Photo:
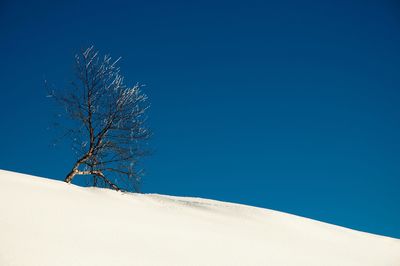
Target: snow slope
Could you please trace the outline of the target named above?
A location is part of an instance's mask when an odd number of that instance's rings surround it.
[[[204,199],[166,196],[151,194],[126,194],[104,189],[84,188],[53,180],[0,170],[0,266],[38,265],[42,266],[77,265],[91,266],[112,265],[289,265],[322,266],[333,265],[338,266],[355,265],[366,266],[371,265],[400,266],[400,240],[360,232],[300,217],[266,209]]]

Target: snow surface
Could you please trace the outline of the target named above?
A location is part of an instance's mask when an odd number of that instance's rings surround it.
[[[366,266],[371,265],[400,266],[400,240],[356,231],[300,217],[266,209],[205,199],[167,196],[152,194],[134,194],[117,192],[105,189],[85,188],[54,180],[0,170],[0,266],[38,265],[42,266],[77,265],[91,266],[112,265],[255,265],[338,266],[355,265]]]

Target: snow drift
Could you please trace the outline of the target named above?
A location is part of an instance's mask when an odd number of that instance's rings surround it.
[[[400,240],[356,231],[292,215],[270,210],[242,205],[197,198],[174,197],[151,194],[138,194],[122,193],[104,189],[84,188],[53,180],[0,170],[0,266],[49,265],[82,265],[87,266],[98,265],[275,265],[337,266],[356,265],[364,266],[371,265],[400,266]]]

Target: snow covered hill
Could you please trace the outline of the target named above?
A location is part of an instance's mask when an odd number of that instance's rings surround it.
[[[366,266],[371,265],[400,266],[400,240],[360,232],[300,217],[266,209],[204,199],[177,197],[149,194],[126,194],[104,189],[84,188],[53,180],[0,170],[0,265],[5,266],[39,265],[43,266],[78,265],[90,266],[113,265],[273,265],[338,266],[355,265]]]

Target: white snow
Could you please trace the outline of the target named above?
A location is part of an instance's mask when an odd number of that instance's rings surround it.
[[[45,266],[82,265],[87,266],[118,265],[228,265],[325,266],[368,265],[400,266],[400,240],[361,232],[271,210],[205,199],[167,196],[152,194],[127,194],[104,189],[85,188],[54,180],[0,170],[0,265],[5,266]]]

